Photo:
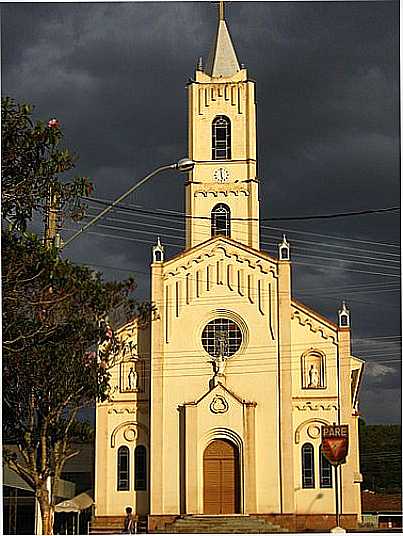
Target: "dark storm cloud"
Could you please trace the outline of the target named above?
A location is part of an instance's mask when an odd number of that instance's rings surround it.
[[[257,84],[258,166],[261,183],[261,216],[266,217],[325,213],[397,205],[400,197],[399,162],[399,2],[231,2],[226,10],[228,23],[239,58]],[[37,118],[58,117],[62,123],[67,145],[81,155],[76,172],[92,177],[98,197],[113,199],[159,164],[171,162],[187,153],[187,133],[186,84],[200,55],[206,60],[216,27],[216,9],[210,2],[104,3],[2,3],[2,92],[35,105]],[[364,272],[399,274],[396,257],[385,255],[399,250],[375,243],[400,243],[400,221],[397,214],[301,222],[266,222],[262,231],[263,247],[275,255],[275,245],[286,228],[293,255],[293,283],[297,297],[334,320],[342,297],[351,306],[355,339],[400,335],[400,304],[399,279]],[[120,212],[102,223],[122,228],[113,230],[98,225],[94,232],[134,239],[130,241],[92,234],[80,238],[64,253],[77,261],[95,263],[108,277],[123,278],[132,270],[138,283],[140,297],[148,294],[150,245],[160,233],[167,246],[168,256],[176,254],[183,245],[183,222],[158,220],[161,227],[146,227],[157,220]],[[397,422],[401,409],[394,402],[399,391],[400,376],[378,366],[398,368],[369,347],[355,347],[354,354],[372,363],[362,388],[362,410],[368,422]],[[159,208],[183,211],[183,177],[168,172],[143,187],[132,201],[158,213]],[[296,231],[336,235],[367,242],[343,242],[301,234]],[[357,288],[381,282],[393,292],[365,290],[358,293]],[[360,252],[362,264],[355,264],[348,255]],[[326,248],[331,243],[354,249]],[[389,353],[400,354],[400,341]],[[299,240],[318,242],[316,246]]]

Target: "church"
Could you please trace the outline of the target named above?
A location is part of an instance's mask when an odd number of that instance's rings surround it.
[[[239,62],[220,3],[217,31],[206,66],[199,60],[193,79],[188,83],[188,157],[196,163],[185,184],[186,248],[173,258],[166,258],[163,245],[158,238],[152,250],[150,301],[155,304],[155,318],[145,327],[135,320],[118,329],[125,348],[111,371],[111,400],[96,407],[95,517],[122,516],[129,505],[135,513],[148,519],[148,530],[165,530],[180,517],[242,515],[272,521],[287,529],[335,527],[335,508],[338,501],[342,527],[356,527],[361,515],[358,434],[358,394],[364,361],[351,355],[349,310],[343,302],[334,323],[293,298],[291,276],[292,250],[284,235],[275,259],[259,248],[259,181],[256,156],[255,82],[248,77],[247,69]],[[337,473],[321,452],[321,426],[336,423],[349,425],[349,449],[346,461]],[[337,502],[335,494],[337,477],[339,481]]]

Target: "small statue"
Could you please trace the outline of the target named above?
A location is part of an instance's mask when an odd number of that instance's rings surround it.
[[[218,357],[220,357],[220,355],[223,359],[228,353],[228,336],[227,332],[223,331],[217,331],[215,335],[215,352]]]
[[[128,375],[128,390],[132,390],[135,389],[137,376],[132,366],[130,369]]]
[[[315,388],[319,387],[320,380],[319,376],[319,372],[315,364],[312,364],[308,373],[309,378],[309,382],[308,387],[311,388]]]
[[[224,357],[221,355],[220,355],[214,360],[214,364],[215,374],[218,375],[222,375],[224,374],[226,361]]]
[[[215,385],[218,380],[218,376],[224,376],[224,374],[226,363],[226,357],[225,357],[228,353],[228,336],[227,332],[223,331],[217,331],[215,334],[214,347],[215,353],[215,357],[211,362],[213,366],[214,375],[211,382]]]

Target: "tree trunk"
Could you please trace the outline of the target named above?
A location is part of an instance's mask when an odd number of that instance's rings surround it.
[[[45,486],[44,489],[38,490],[37,494],[37,498],[40,506],[41,517],[42,523],[42,535],[52,535],[53,533],[54,510],[49,500],[49,493]]]

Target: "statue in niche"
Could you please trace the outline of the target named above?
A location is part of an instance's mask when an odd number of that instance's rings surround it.
[[[137,385],[137,375],[135,371],[134,370],[133,366],[131,366],[127,377],[127,389],[130,390],[136,389]]]
[[[128,360],[122,362],[120,366],[120,392],[134,392],[140,390],[140,384],[142,375],[141,368],[139,371],[139,367],[142,364],[137,360]]]
[[[325,356],[323,353],[312,348],[306,352],[301,356],[302,388],[307,389],[318,389],[325,388],[326,384]]]
[[[312,364],[310,367],[308,374],[309,381],[308,386],[310,388],[316,388],[320,386],[320,378],[318,369],[316,365],[317,364]]]

